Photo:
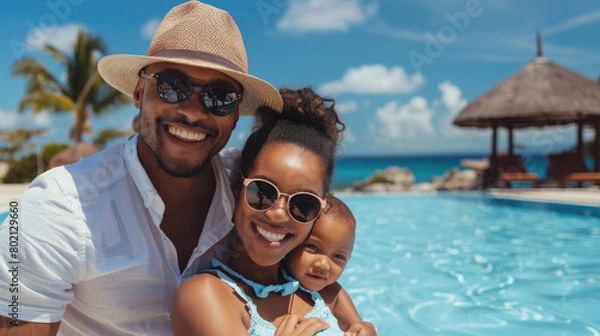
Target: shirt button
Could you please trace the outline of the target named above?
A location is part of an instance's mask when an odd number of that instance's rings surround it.
[[[153,210],[158,211],[160,210],[160,206],[161,206],[160,202],[157,198],[153,198],[150,205]]]

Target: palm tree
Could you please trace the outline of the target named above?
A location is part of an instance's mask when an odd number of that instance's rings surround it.
[[[30,140],[34,137],[39,136],[44,134],[46,130],[38,129],[32,130],[21,128],[10,131],[0,131],[0,140],[8,144],[8,146],[0,147],[0,162],[3,157],[6,161],[11,162],[15,160],[15,155],[19,152],[25,149],[30,149],[36,147],[35,143]]]
[[[73,44],[72,54],[67,54],[50,45],[44,46],[43,51],[61,64],[67,72],[64,80],[54,75],[50,71],[43,63],[28,57],[20,59],[13,64],[12,75],[27,77],[27,84],[25,97],[21,100],[18,108],[20,112],[29,108],[35,113],[47,110],[56,113],[72,111],[74,120],[68,137],[78,143],[82,141],[82,133],[92,133],[88,123],[88,117],[90,113],[101,114],[111,109],[130,103],[130,98],[124,94],[106,84],[97,72],[96,64],[99,56],[105,53],[104,46],[100,38],[94,36],[80,29],[76,40]]]

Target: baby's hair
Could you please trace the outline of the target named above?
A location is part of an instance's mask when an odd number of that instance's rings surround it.
[[[320,216],[328,216],[335,217],[337,222],[342,222],[350,224],[352,227],[353,232],[356,227],[356,220],[352,212],[346,204],[338,198],[330,194],[325,197],[326,202],[328,203],[327,207],[327,211]]]
[[[321,97],[314,92],[310,87],[297,90],[286,88],[279,89],[284,103],[282,112],[278,113],[266,107],[261,107],[257,110],[252,134],[248,138],[242,152],[240,167],[241,172],[246,176],[261,150],[268,143],[290,143],[309,150],[319,156],[326,165],[326,175],[324,181],[324,190],[328,192],[333,174],[335,163],[335,153],[338,144],[341,140],[341,132],[345,129],[345,125],[340,121],[334,108],[335,104],[333,100]]]

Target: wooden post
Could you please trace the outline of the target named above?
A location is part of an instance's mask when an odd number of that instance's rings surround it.
[[[577,125],[577,152],[581,154],[583,154],[584,149],[583,148],[583,130],[584,124],[583,126],[583,121],[579,120],[576,121]]]
[[[495,159],[497,155],[497,127],[494,123],[492,126],[492,149],[491,147],[492,157]]]
[[[513,150],[514,146],[513,139],[513,128],[511,124],[509,124],[507,128],[508,132],[508,155],[511,156],[513,155]]]
[[[496,181],[497,175],[497,126],[494,122],[492,125],[492,139],[491,154],[489,160],[489,175],[486,182],[484,180],[485,187],[489,187],[494,185]]]
[[[594,121],[595,134],[595,139],[594,143],[595,147],[594,156],[594,171],[599,172],[600,172],[600,119],[598,119]]]

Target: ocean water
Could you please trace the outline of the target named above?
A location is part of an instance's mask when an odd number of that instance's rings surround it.
[[[341,158],[336,161],[336,168],[333,182],[332,183],[332,189],[337,190],[344,189],[350,187],[354,182],[361,181],[372,175],[377,170],[383,170],[390,166],[395,166],[407,168],[414,174],[416,183],[426,182],[430,182],[433,176],[440,177],[453,168],[464,169],[460,165],[461,159],[480,159],[486,157],[486,155],[463,154],[463,155],[412,156],[394,157],[345,158]],[[543,179],[546,174],[547,164],[547,158],[543,155],[531,154],[533,155],[526,155],[522,154],[525,166],[529,172],[537,173]]]
[[[600,335],[600,212],[596,210],[596,217],[497,204],[481,193],[428,195],[339,195],[353,211],[358,222],[354,252],[339,282],[349,293],[363,319],[373,322],[382,336],[419,335]]]

